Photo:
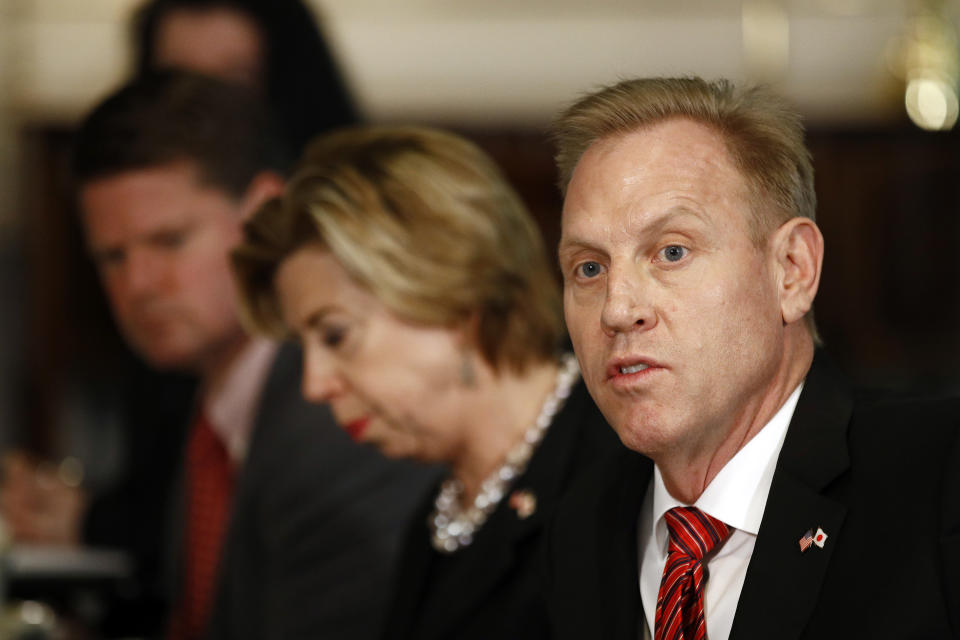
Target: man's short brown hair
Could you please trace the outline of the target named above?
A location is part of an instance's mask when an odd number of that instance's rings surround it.
[[[761,86],[738,88],[725,79],[710,82],[694,77],[678,78],[642,78],[623,81],[582,98],[566,110],[555,123],[553,134],[558,149],[556,157],[561,191],[565,192],[575,167],[583,153],[595,142],[614,136],[626,134],[674,118],[689,119],[713,128],[724,139],[731,160],[746,179],[752,195],[751,237],[759,246],[771,231],[790,218],[800,216],[815,219],[816,199],[811,158],[804,142],[804,132],[800,116],[769,89]]]
[[[269,113],[256,92],[218,79],[191,72],[170,70],[147,73],[128,83],[106,98],[84,119],[75,135],[72,160],[75,186],[79,189],[92,182],[125,173],[183,162],[194,168],[201,182],[234,197],[242,197],[255,176],[266,169],[281,173],[286,169],[289,156],[281,142]]]

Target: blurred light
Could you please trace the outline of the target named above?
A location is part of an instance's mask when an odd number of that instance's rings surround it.
[[[20,611],[20,617],[26,624],[39,626],[47,624],[49,620],[48,608],[39,602],[31,601],[25,601],[21,604]]]
[[[903,34],[891,42],[887,52],[888,64],[891,72],[905,83],[904,98],[907,114],[916,125],[927,130],[947,130],[954,126],[958,117],[958,89],[960,85],[960,48],[956,30],[946,13],[946,4],[938,0],[922,0],[915,5],[916,9],[909,19]]]
[[[949,130],[955,125],[958,115],[958,100],[956,89],[948,83],[935,78],[916,78],[908,82],[905,94],[905,102],[908,115],[917,126],[929,130]]]
[[[769,81],[779,79],[788,69],[790,44],[789,37],[790,25],[787,11],[775,0],[744,0],[742,7],[742,38],[744,58],[744,64],[749,74],[760,79]]]

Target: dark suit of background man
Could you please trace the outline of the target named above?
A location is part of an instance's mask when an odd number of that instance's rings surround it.
[[[564,277],[566,319],[589,391],[626,446],[620,463],[598,471],[592,488],[567,498],[549,537],[549,597],[557,638],[803,638],[950,638],[960,633],[960,459],[957,403],[874,403],[856,400],[826,356],[818,350],[811,310],[821,273],[823,239],[814,220],[813,172],[798,116],[767,91],[687,78],[629,80],[582,99],[561,116],[556,131],[561,184],[565,190],[559,258]],[[922,260],[922,247],[903,247]]]
[[[232,638],[372,638],[378,635],[381,611],[391,580],[394,550],[409,513],[430,480],[424,471],[389,461],[352,443],[334,424],[327,408],[308,406],[299,395],[300,359],[296,349],[248,337],[241,329],[228,252],[242,239],[241,223],[263,200],[282,192],[285,160],[264,110],[247,90],[193,74],[160,73],[140,78],[104,100],[83,123],[76,138],[75,167],[80,208],[88,242],[118,324],[126,340],[153,368],[191,371],[200,377],[200,389],[184,447],[184,468],[171,505],[138,501],[141,509],[172,514],[169,523],[146,531],[129,512],[120,531],[101,526],[99,543],[116,542],[139,550],[144,536],[166,540],[170,551],[169,603],[173,606],[167,638],[219,637]],[[130,494],[150,485],[150,475],[164,474],[144,451],[125,487]]]

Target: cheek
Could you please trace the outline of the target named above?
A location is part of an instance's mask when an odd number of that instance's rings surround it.
[[[401,423],[409,420],[414,410],[426,402],[428,407],[430,398],[425,396],[417,374],[398,363],[392,365],[381,358],[352,362],[341,371],[348,387],[352,393],[341,406],[341,411],[372,412],[392,423]]]
[[[719,320],[716,334],[711,337],[715,350],[719,352],[718,360],[731,378],[736,378],[756,369],[758,363],[769,357],[776,349],[776,339],[781,327],[778,302],[769,288],[760,288],[755,286],[758,279],[762,280],[763,274],[753,276],[754,286],[739,287],[717,302],[715,317]]]
[[[407,368],[397,369],[392,377],[378,379],[378,399],[384,412],[393,419],[396,425],[409,432],[436,437],[461,420],[462,405],[461,396],[458,392],[461,387],[460,365],[444,360],[413,363]]]
[[[124,311],[127,306],[127,296],[117,279],[106,276],[102,276],[101,282],[111,308],[114,314],[122,318]]]
[[[567,289],[564,296],[564,317],[571,340],[575,345],[584,343],[588,340],[591,324],[591,319],[594,315],[587,296],[580,292],[574,292]],[[600,327],[599,314],[597,314],[594,322],[597,329]]]
[[[177,286],[199,304],[207,306],[227,306],[234,308],[237,303],[237,295],[235,283],[232,274],[226,248],[219,246],[213,249],[207,249],[185,257],[177,266]]]

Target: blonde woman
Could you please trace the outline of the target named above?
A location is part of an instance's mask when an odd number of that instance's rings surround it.
[[[310,146],[284,196],[259,211],[246,226],[246,240],[234,258],[248,316],[262,332],[297,335],[305,352],[303,392],[312,401],[329,404],[340,424],[357,440],[375,445],[386,455],[449,464],[450,475],[428,499],[409,530],[398,578],[397,593],[384,635],[388,638],[534,638],[546,635],[539,599],[537,550],[543,527],[561,494],[575,484],[582,467],[618,445],[584,389],[574,356],[557,351],[563,338],[559,291],[535,224],[491,160],[469,141],[447,133],[419,128],[359,128],[331,134]]]

